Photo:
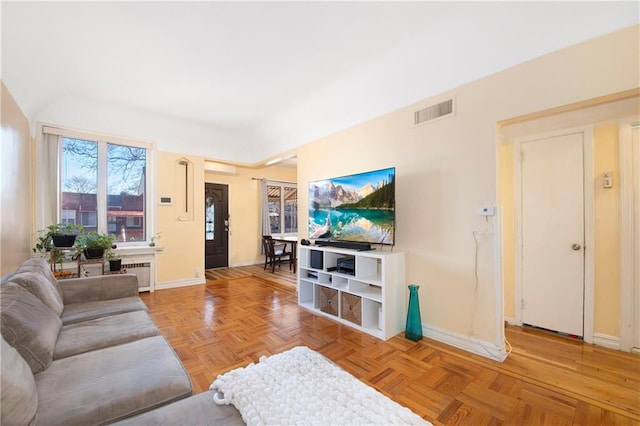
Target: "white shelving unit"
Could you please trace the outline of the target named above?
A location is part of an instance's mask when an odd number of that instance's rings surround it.
[[[386,340],[404,330],[406,321],[405,254],[398,252],[360,251],[323,246],[300,246],[298,260],[298,301],[299,305],[316,313],[353,327],[376,337]],[[352,274],[338,270],[338,259],[353,259],[355,267]]]

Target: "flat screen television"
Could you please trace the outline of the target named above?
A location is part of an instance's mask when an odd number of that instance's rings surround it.
[[[308,230],[310,239],[392,245],[395,244],[395,168],[389,168],[311,182],[309,182],[309,221]]]

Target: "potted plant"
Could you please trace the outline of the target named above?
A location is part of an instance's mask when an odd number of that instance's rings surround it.
[[[91,231],[87,234],[78,236],[76,240],[76,246],[79,251],[83,252],[86,259],[99,259],[104,257],[104,252],[112,247],[115,239],[115,235],[103,234],[99,233],[96,231]]]
[[[39,236],[33,249],[33,253],[40,252],[42,253],[50,251],[51,247],[66,248],[73,247],[78,234],[83,233],[84,229],[81,224],[61,223],[49,225],[46,230],[39,230]]]
[[[78,234],[81,234],[84,230],[82,224],[62,223],[56,223],[58,224],[53,224],[48,227],[48,232],[51,236],[52,242],[55,247],[72,247]]]
[[[121,258],[115,251],[116,246],[114,245],[108,249],[106,253],[107,257],[107,259],[109,262],[109,267],[111,272],[116,272],[121,270],[122,264],[122,260]]]
[[[160,238],[160,233],[158,233],[150,237],[149,244],[150,247],[154,247],[156,244],[155,240]]]

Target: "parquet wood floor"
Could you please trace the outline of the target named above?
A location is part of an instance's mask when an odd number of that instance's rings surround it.
[[[305,345],[322,353],[361,380],[435,424],[494,425],[602,425],[607,424],[640,425],[640,356],[605,349],[541,332],[514,327],[507,327],[507,336],[514,350],[504,363],[499,363],[426,338],[418,342],[407,341],[401,334],[385,342],[299,308],[296,303],[295,276],[287,271],[276,274],[264,273],[261,266],[207,270],[207,285],[165,290],[141,294],[152,316],[183,362],[191,378],[195,393],[205,391],[218,374],[258,361],[260,356],[278,353],[298,345]]]

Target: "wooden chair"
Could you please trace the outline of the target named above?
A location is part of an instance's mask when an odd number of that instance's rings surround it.
[[[293,260],[291,252],[286,251],[286,244],[274,241],[270,235],[264,235],[262,239],[265,257],[265,263],[264,268],[266,271],[267,265],[271,265],[272,273],[275,273],[275,267],[277,263],[280,268],[283,260],[288,261],[290,269],[291,270],[293,264]]]

